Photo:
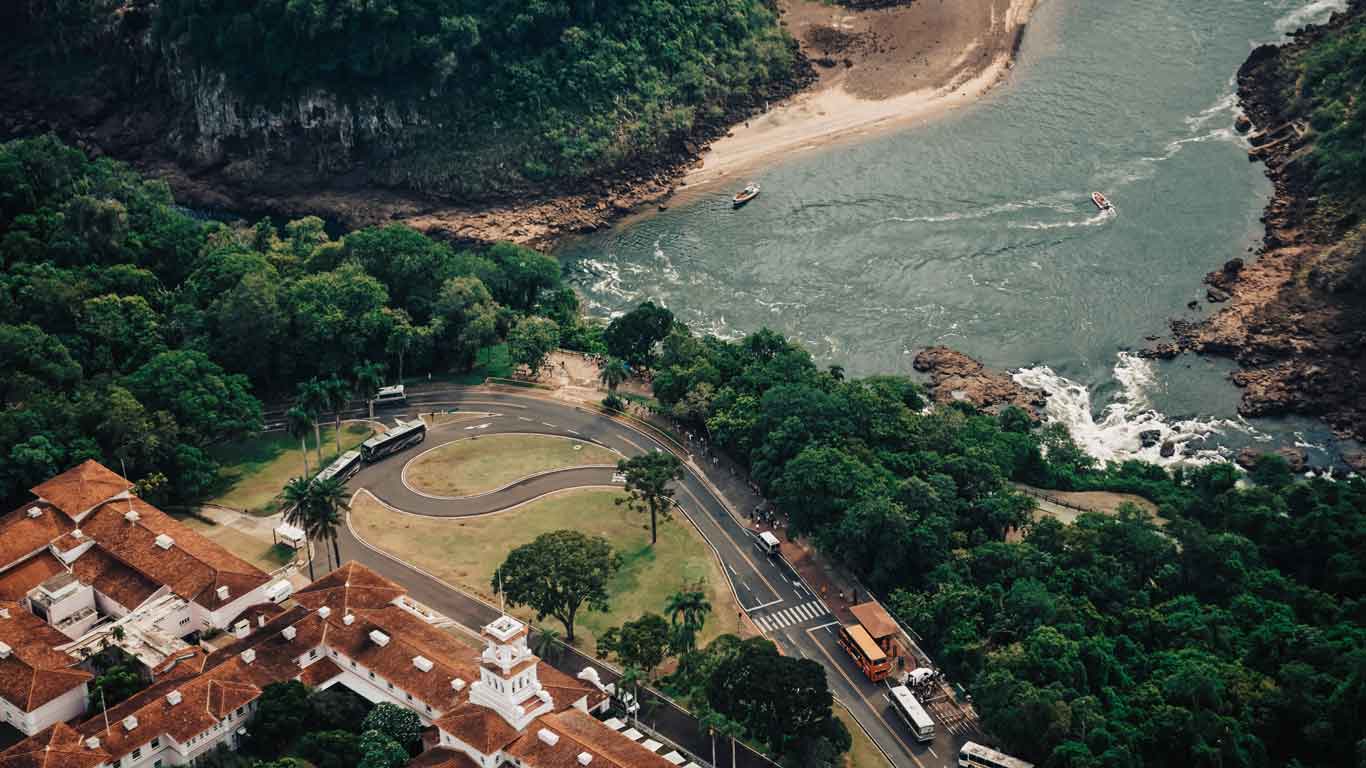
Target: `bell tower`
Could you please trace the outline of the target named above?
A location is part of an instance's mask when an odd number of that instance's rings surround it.
[[[553,710],[553,701],[549,693],[542,688],[537,673],[539,658],[532,653],[528,645],[529,630],[526,625],[508,615],[503,615],[480,631],[486,645],[480,657],[480,679],[470,686],[469,699],[472,703],[492,709],[520,732],[536,718]]]

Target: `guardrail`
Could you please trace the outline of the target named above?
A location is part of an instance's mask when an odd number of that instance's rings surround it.
[[[1100,512],[1101,510],[1082,506],[1062,500],[1055,496],[1049,494],[1044,490],[1031,487],[1019,484],[1012,484],[1013,488],[1033,497],[1038,498],[1053,504],[1082,512]]]
[[[496,386],[506,386],[527,389],[540,389],[549,391],[553,391],[555,387],[551,385],[536,382],[500,377],[487,377],[484,384]]]

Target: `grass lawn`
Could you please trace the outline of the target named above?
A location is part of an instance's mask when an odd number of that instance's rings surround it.
[[[406,480],[413,487],[427,493],[440,496],[465,496],[486,492],[539,472],[575,466],[599,464],[615,464],[621,457],[616,453],[598,445],[565,438],[545,435],[517,435],[513,434],[462,439],[430,450],[413,460],[405,469]]]
[[[234,554],[255,565],[268,573],[294,560],[295,552],[291,548],[273,543],[270,538],[254,535],[229,525],[218,524],[198,517],[176,516],[181,523],[219,544]]]
[[[223,484],[220,493],[208,502],[257,514],[270,514],[276,511],[274,500],[289,479],[301,475],[303,467],[298,441],[283,432],[272,432],[249,439],[214,447],[209,453],[221,463],[220,476]],[[374,433],[372,426],[362,421],[342,424],[342,450],[354,448]],[[337,457],[332,427],[325,425],[322,429],[323,467]],[[319,471],[313,437],[308,438],[309,450],[309,470],[313,473]]]
[[[891,768],[890,764],[855,721],[846,708],[837,703],[833,707],[834,712],[847,728],[852,738],[852,745],[845,757],[844,768]]]
[[[658,548],[649,548],[649,519],[614,503],[622,492],[608,489],[579,489],[540,499],[516,509],[486,517],[443,519],[414,516],[392,511],[367,494],[358,494],[351,509],[351,522],[358,534],[369,543],[496,604],[490,582],[494,571],[512,549],[529,542],[543,532],[567,528],[605,537],[623,556],[624,564],[609,586],[611,610],[607,613],[581,612],[576,620],[576,646],[593,653],[596,637],[608,628],[651,611],[662,613],[669,594],[702,583],[713,609],[699,639],[700,646],[722,633],[741,634],[738,606],[711,551],[690,523],[680,517],[660,524]],[[525,608],[514,611],[521,618],[534,619],[534,613]],[[548,616],[542,624],[562,630],[558,622]]]

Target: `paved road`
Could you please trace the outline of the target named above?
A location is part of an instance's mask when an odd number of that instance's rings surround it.
[[[956,765],[957,750],[973,734],[966,724],[945,725],[944,716],[951,710],[928,707],[940,726],[934,742],[918,744],[890,707],[886,686],[867,681],[835,642],[835,618],[785,561],[762,555],[755,538],[716,491],[749,504],[750,492],[738,478],[683,450],[686,472],[675,493],[680,508],[715,549],[742,607],[760,630],[788,654],[811,659],[825,666],[832,690],[896,766],[927,768]],[[504,509],[555,490],[586,485],[620,484],[608,468],[584,468],[546,474],[489,494],[465,499],[438,499],[416,493],[402,482],[402,467],[411,459],[436,445],[471,436],[506,433],[552,434],[595,442],[628,456],[671,447],[621,422],[568,403],[499,390],[454,387],[410,388],[406,409],[377,412],[376,417],[391,422],[394,417],[411,418],[415,412],[448,409],[485,413],[489,416],[433,428],[423,444],[364,468],[351,482],[352,488],[364,487],[389,504],[409,512],[437,516],[473,515]],[[435,579],[364,546],[347,531],[342,542],[343,558],[356,559],[409,587],[412,596],[468,626],[478,626],[494,618],[493,609]],[[710,741],[699,735],[691,721],[666,705],[655,708],[661,731],[700,756],[710,757]],[[771,765],[751,754],[739,760],[739,766]],[[718,747],[719,765],[729,767],[729,750]],[[561,661],[579,670],[583,660]],[[605,681],[616,677],[599,664]]]

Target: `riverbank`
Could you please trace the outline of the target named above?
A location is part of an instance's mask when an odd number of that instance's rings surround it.
[[[1302,30],[1283,46],[1262,46],[1253,51],[1238,73],[1238,95],[1250,125],[1250,160],[1263,162],[1275,192],[1265,210],[1263,245],[1248,264],[1236,259],[1206,276],[1209,300],[1222,305],[1212,316],[1200,322],[1172,321],[1179,349],[1234,358],[1241,368],[1231,378],[1242,390],[1238,411],[1248,418],[1299,414],[1322,417],[1338,436],[1366,442],[1366,390],[1359,385],[1366,376],[1366,308],[1362,301],[1362,226],[1342,203],[1315,188],[1310,154],[1315,137],[1302,104],[1290,100],[1297,74],[1294,64],[1310,47],[1366,14],[1366,1],[1354,0],[1349,10],[1321,26]]]
[[[926,121],[976,101],[1004,78],[1013,63],[1036,0],[962,0],[951,5],[922,2],[857,12],[816,0],[788,0],[783,4],[785,25],[821,73],[816,86],[738,126],[707,148],[683,181],[693,189],[727,179],[783,156]]]

